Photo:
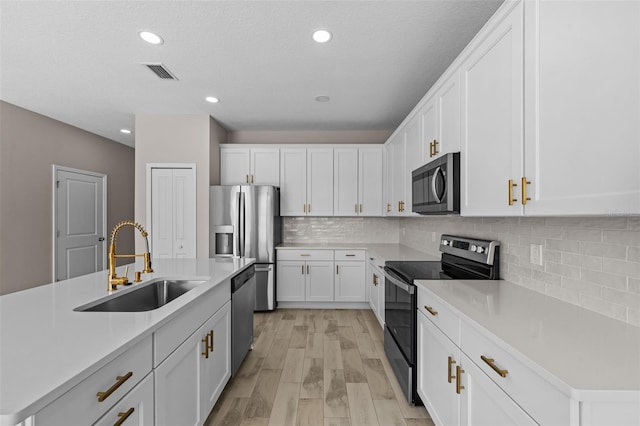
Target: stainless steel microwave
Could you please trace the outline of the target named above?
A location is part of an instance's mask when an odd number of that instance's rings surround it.
[[[460,213],[460,152],[457,153],[448,153],[433,161],[417,169],[412,172],[412,211],[423,215],[436,214]]]

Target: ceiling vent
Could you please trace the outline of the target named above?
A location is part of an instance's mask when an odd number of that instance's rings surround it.
[[[161,79],[166,80],[178,80],[165,66],[164,64],[160,63],[156,63],[152,64],[147,62],[146,64],[142,64],[145,66]]]

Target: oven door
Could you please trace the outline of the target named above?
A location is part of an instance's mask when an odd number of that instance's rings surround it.
[[[385,323],[406,359],[411,364],[415,364],[416,320],[416,287],[412,284],[408,283],[388,269],[390,268],[385,268],[384,272],[385,278]]]

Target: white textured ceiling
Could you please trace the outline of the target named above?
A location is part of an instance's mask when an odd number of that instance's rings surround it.
[[[133,128],[135,114],[209,114],[230,130],[393,130],[499,6],[503,0],[447,1],[100,1],[0,1],[0,99],[131,146],[136,136],[120,134],[119,128]],[[180,80],[162,81],[140,63],[161,61]],[[159,33],[166,42],[158,47],[145,43],[136,35],[143,29]],[[311,33],[316,28],[327,28],[334,34],[331,42],[322,45],[312,42]],[[203,97],[211,95],[221,98],[220,104],[208,104]],[[313,99],[319,95],[330,96],[331,102],[319,103]]]

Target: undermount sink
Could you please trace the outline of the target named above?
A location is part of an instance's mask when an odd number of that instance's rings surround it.
[[[163,306],[205,282],[204,280],[159,280],[147,284],[134,290],[116,296],[101,303],[84,305],[74,309],[74,311],[91,312],[140,312],[153,310]]]

